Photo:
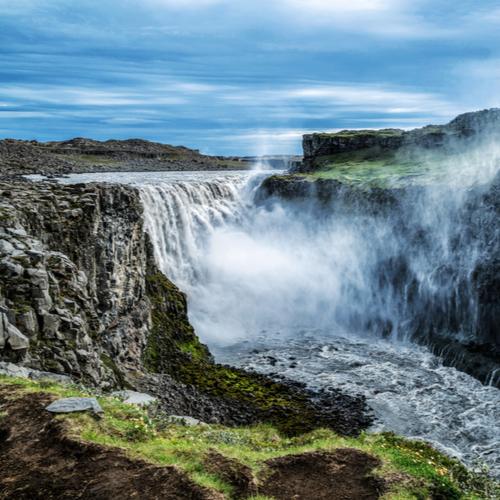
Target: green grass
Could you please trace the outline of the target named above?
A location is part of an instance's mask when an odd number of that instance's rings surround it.
[[[232,498],[232,488],[216,475],[206,471],[204,462],[206,454],[212,450],[249,466],[257,478],[266,470],[265,461],[280,456],[320,450],[333,450],[346,447],[355,448],[380,458],[382,465],[376,473],[385,478],[393,478],[384,498],[393,500],[437,498],[456,499],[480,499],[497,498],[500,493],[498,485],[483,475],[470,472],[458,462],[439,452],[426,443],[408,440],[390,433],[375,434],[363,433],[356,438],[342,437],[329,430],[319,429],[300,436],[291,437],[283,435],[273,426],[264,424],[247,427],[229,428],[218,425],[205,425],[190,427],[170,423],[158,409],[153,407],[148,410],[125,404],[113,397],[98,397],[105,413],[102,419],[97,420],[85,413],[55,417],[65,420],[73,437],[107,446],[120,448],[132,456],[140,457],[158,465],[174,465],[182,469],[197,483],[220,491],[228,498]],[[0,376],[0,385],[11,384],[15,392],[25,391],[46,392],[62,397],[79,396],[88,396],[89,392],[77,387]],[[265,497],[255,497],[254,500],[265,500]]]
[[[381,151],[375,147],[351,152],[319,157],[314,160],[313,170],[309,173],[303,175],[310,180],[325,179],[336,180],[348,184],[365,185],[371,187],[402,187],[412,184],[426,184],[436,182],[445,177],[448,172],[448,167],[453,161],[453,157],[434,152],[432,157],[421,154],[402,153],[390,151]]]

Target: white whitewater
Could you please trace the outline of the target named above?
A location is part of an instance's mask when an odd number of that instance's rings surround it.
[[[155,186],[141,186],[141,195],[145,208],[145,218],[146,228],[154,245],[155,256],[161,270],[181,286],[196,283],[200,278],[198,274],[202,267],[199,262],[203,259],[205,245],[217,228],[234,219],[241,212],[239,192],[243,179],[235,179],[233,183],[223,179],[215,179],[210,181],[180,181],[173,183],[166,183]]]

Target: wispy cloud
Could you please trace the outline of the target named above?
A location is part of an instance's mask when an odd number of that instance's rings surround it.
[[[98,138],[137,136],[196,147],[216,153],[255,153],[255,149],[299,151],[302,132],[312,130],[415,125],[444,121],[465,109],[500,105],[500,40],[498,0],[452,2],[448,0],[253,0],[90,0],[76,3],[63,0],[0,0],[0,116],[5,135],[29,138],[53,139],[75,135],[91,135]]]

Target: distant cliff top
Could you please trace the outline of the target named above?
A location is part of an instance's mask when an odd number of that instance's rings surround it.
[[[377,149],[381,152],[394,151],[404,147],[434,148],[446,145],[452,141],[466,139],[490,131],[500,131],[500,108],[495,108],[480,111],[461,114],[446,125],[430,125],[409,131],[398,129],[343,130],[333,133],[321,132],[303,135],[303,144],[305,167],[309,169],[314,168],[313,162],[319,157],[359,151],[369,149]]]
[[[137,139],[99,141],[86,138],[76,138],[66,141],[41,142],[10,139],[0,140],[0,175],[13,175],[34,174],[57,175],[71,173],[108,171],[157,170],[229,170],[249,168],[252,162],[246,158],[210,156],[200,154],[198,150],[194,150],[181,146],[175,146]]]

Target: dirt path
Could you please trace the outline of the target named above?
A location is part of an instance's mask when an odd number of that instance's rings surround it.
[[[98,445],[81,443],[66,436],[62,423],[43,409],[55,398],[45,394],[27,394],[11,400],[7,398],[12,389],[0,387],[0,411],[8,414],[0,420],[0,498],[21,500],[52,499],[124,499],[211,500],[221,500],[223,496],[194,484],[183,472],[173,467],[158,467],[139,460],[130,459],[118,450],[105,448]]]
[[[378,499],[383,489],[383,482],[371,474],[372,470],[379,465],[379,461],[374,457],[354,449],[339,449],[332,452],[314,452],[282,457],[268,461],[271,473],[259,492],[279,500],[367,500]]]

